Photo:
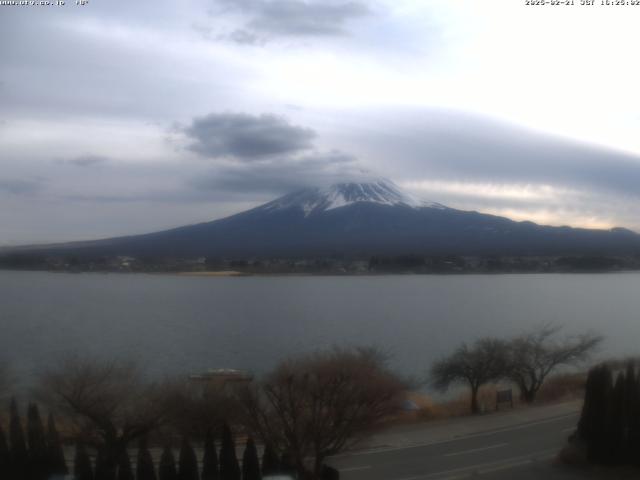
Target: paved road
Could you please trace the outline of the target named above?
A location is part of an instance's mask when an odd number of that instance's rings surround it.
[[[419,445],[371,450],[333,458],[330,463],[341,471],[341,480],[450,480],[472,476],[490,479],[535,479],[576,478],[575,473],[551,466],[551,461],[565,443],[568,436],[574,429],[579,415],[574,412],[553,417],[505,427],[496,430],[466,435],[455,439],[439,440]]]

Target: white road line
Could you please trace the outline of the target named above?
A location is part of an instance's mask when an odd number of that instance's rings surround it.
[[[530,464],[536,461],[542,461],[549,460],[555,457],[555,453],[550,455],[545,455],[525,460],[517,461],[493,467],[478,470],[478,474],[483,474],[492,473],[496,472],[510,469],[525,465]]]
[[[340,472],[348,472],[364,470],[370,469],[373,467],[369,466],[357,466],[355,467],[342,468],[341,467]]]
[[[498,444],[488,446],[472,449],[445,454],[442,456],[446,457],[450,457],[459,456],[467,454],[479,452],[487,450],[500,448],[504,447],[508,445],[508,443],[502,443]]]
[[[576,431],[576,427],[575,426],[573,427],[567,428],[562,430],[561,433],[565,433],[572,432]]]
[[[426,480],[436,478],[442,480],[451,478],[455,478],[456,474],[459,476],[465,473],[472,474],[479,473],[480,469],[487,473],[493,469],[507,469],[512,468],[540,459],[545,459],[557,452],[557,449],[547,450],[532,453],[528,455],[524,455],[505,459],[498,461],[490,462],[436,472],[428,474],[402,478],[394,480]]]
[[[580,412],[576,412],[547,419],[518,425],[510,427],[505,427],[493,430],[460,436],[448,439],[408,445],[399,447],[375,448],[368,450],[347,453],[333,456],[332,458],[345,458],[391,452],[407,450],[449,443],[473,438],[484,437],[506,432],[530,428],[540,425],[561,421],[574,416],[578,416]]]

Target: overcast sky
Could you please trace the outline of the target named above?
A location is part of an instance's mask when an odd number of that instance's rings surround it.
[[[640,7],[532,7],[519,0],[153,0],[91,0],[85,7],[68,0],[66,6],[0,6],[0,245],[84,239],[144,232],[214,219],[249,208],[299,187],[367,176],[387,177],[421,197],[457,208],[477,210],[545,223],[608,228],[616,225],[640,230],[640,69],[638,62]]]

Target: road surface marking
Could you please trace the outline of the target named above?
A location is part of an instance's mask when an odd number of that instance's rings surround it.
[[[561,433],[565,433],[572,432],[576,431],[576,427],[575,426],[573,427],[567,428],[562,430]]]
[[[511,468],[539,459],[544,459],[558,451],[556,449],[534,452],[528,455],[517,456],[501,460],[451,469],[428,474],[409,477],[404,477],[396,480],[426,480],[434,478],[447,479],[457,474],[460,475],[466,472],[470,474],[478,472],[482,469],[486,469],[485,472],[492,468],[500,469],[498,468],[506,469]]]
[[[348,472],[364,470],[370,469],[373,467],[369,466],[357,466],[355,467],[342,468],[341,467],[340,472]]]
[[[515,468],[533,463],[537,461],[542,461],[549,460],[554,458],[555,454],[549,454],[525,460],[517,461],[493,467],[480,469],[477,473],[482,474],[492,473],[496,472],[510,469]]]
[[[355,452],[342,454],[333,456],[332,458],[338,458],[362,456],[413,449],[455,442],[468,439],[489,436],[501,433],[533,427],[544,424],[561,421],[574,416],[578,416],[580,412],[576,412],[538,421],[521,424],[510,427],[505,427],[494,430],[470,434],[447,439],[408,445],[399,447],[377,448]]]
[[[501,443],[499,444],[491,445],[489,446],[472,449],[457,452],[445,454],[442,456],[449,457],[458,456],[482,451],[504,447],[508,445],[508,443]]]

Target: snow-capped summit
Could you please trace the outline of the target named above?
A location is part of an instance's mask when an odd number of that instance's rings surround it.
[[[378,179],[373,181],[363,182],[349,182],[337,183],[325,188],[315,187],[302,190],[281,197],[259,208],[268,211],[276,211],[293,209],[297,208],[303,211],[306,216],[339,208],[361,202],[392,206],[402,206],[414,208],[445,208],[443,205],[422,200],[402,190],[392,181],[385,179]]]

